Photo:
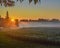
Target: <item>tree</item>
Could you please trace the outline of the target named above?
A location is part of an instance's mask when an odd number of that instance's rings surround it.
[[[5,7],[10,6],[15,6],[15,3],[20,1],[21,3],[26,0],[16,0],[16,2],[13,0],[0,0],[0,3],[2,7],[2,3]],[[30,4],[32,1],[34,1],[34,5],[35,4],[39,2],[41,2],[41,0],[32,0],[28,0]]]

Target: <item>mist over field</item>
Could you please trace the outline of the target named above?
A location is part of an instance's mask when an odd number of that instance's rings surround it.
[[[32,27],[60,27],[60,22],[20,22],[19,27],[21,28]]]

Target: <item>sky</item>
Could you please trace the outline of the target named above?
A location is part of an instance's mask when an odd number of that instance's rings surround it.
[[[19,3],[21,2],[16,2],[15,6],[11,7],[8,7],[0,6],[0,15],[3,17],[7,16],[6,15],[7,10],[9,13],[10,18],[14,18],[23,19],[36,19],[40,18],[49,19],[54,19],[52,18],[60,19],[60,0],[41,0],[41,3],[37,3],[35,6],[33,2],[30,4],[29,5],[28,0],[23,1],[25,2]]]

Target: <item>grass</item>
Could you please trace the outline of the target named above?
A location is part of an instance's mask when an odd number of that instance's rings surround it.
[[[47,40],[55,42],[53,41],[58,42],[60,42],[60,38],[57,38],[57,36],[60,37],[60,28],[21,28],[23,29],[11,30],[10,29],[8,30],[4,29],[6,30],[1,30],[0,33],[0,48],[60,48],[60,46],[56,45],[49,45],[51,44],[48,45],[47,43],[43,44],[45,43],[42,44],[41,42],[46,40],[47,42]],[[52,38],[50,39],[47,38]]]

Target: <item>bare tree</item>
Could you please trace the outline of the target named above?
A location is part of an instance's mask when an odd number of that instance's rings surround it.
[[[20,1],[21,3],[26,0],[16,0],[16,2],[13,0],[0,0],[0,3],[2,7],[2,3],[5,7],[8,6],[15,6],[15,3]],[[32,1],[34,1],[34,5],[35,4],[39,2],[41,2],[41,0],[32,0],[28,0],[30,4]]]

